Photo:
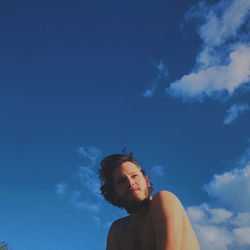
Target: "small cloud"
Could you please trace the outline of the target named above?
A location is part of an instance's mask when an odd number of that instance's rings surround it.
[[[59,195],[63,195],[67,192],[68,184],[63,182],[64,183],[60,183],[56,184],[56,193]]]
[[[151,170],[152,177],[153,176],[164,176],[165,174],[164,167],[162,166],[153,166]]]
[[[248,104],[246,103],[244,104],[233,104],[227,111],[227,116],[225,118],[223,123],[226,125],[230,124],[238,118],[238,116],[243,114],[249,110],[250,108]]]
[[[152,97],[156,89],[156,84],[152,84],[151,88],[145,90],[142,95],[144,97]]]

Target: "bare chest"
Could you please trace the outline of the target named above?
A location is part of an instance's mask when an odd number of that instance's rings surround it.
[[[136,226],[130,223],[126,223],[128,224],[123,227],[123,232],[121,232],[121,236],[119,240],[119,244],[121,248],[121,250],[155,250],[155,239],[153,230],[151,220],[148,216],[143,222]]]

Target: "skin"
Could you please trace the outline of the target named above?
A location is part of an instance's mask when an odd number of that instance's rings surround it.
[[[109,231],[107,242],[107,250],[198,250],[200,249],[194,232],[186,214],[178,198],[173,194],[167,191],[160,191],[153,197],[149,196],[148,191],[150,184],[148,177],[143,175],[137,165],[131,162],[124,162],[113,171],[113,177],[115,191],[118,197],[132,204],[143,201],[145,198],[150,197],[150,205],[139,209],[134,212],[131,212],[129,216],[119,219],[112,224]]]

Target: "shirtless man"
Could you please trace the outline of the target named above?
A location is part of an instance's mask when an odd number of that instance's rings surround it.
[[[173,194],[167,191],[161,191],[157,193],[152,197],[151,193],[152,189],[149,179],[139,164],[135,160],[131,152],[129,155],[119,154],[113,154],[103,159],[101,163],[100,174],[100,178],[102,183],[101,192],[105,199],[112,204],[121,208],[125,208],[129,214],[129,216],[119,219],[112,224],[108,233],[107,246],[107,250],[200,250],[199,245],[194,232],[187,216],[178,198]]]

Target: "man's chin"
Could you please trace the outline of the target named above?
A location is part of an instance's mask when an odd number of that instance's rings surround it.
[[[149,197],[142,200],[136,198],[127,200],[125,200],[121,201],[122,206],[127,212],[131,214],[132,213],[138,212],[141,209],[149,205],[150,201],[150,198]]]

